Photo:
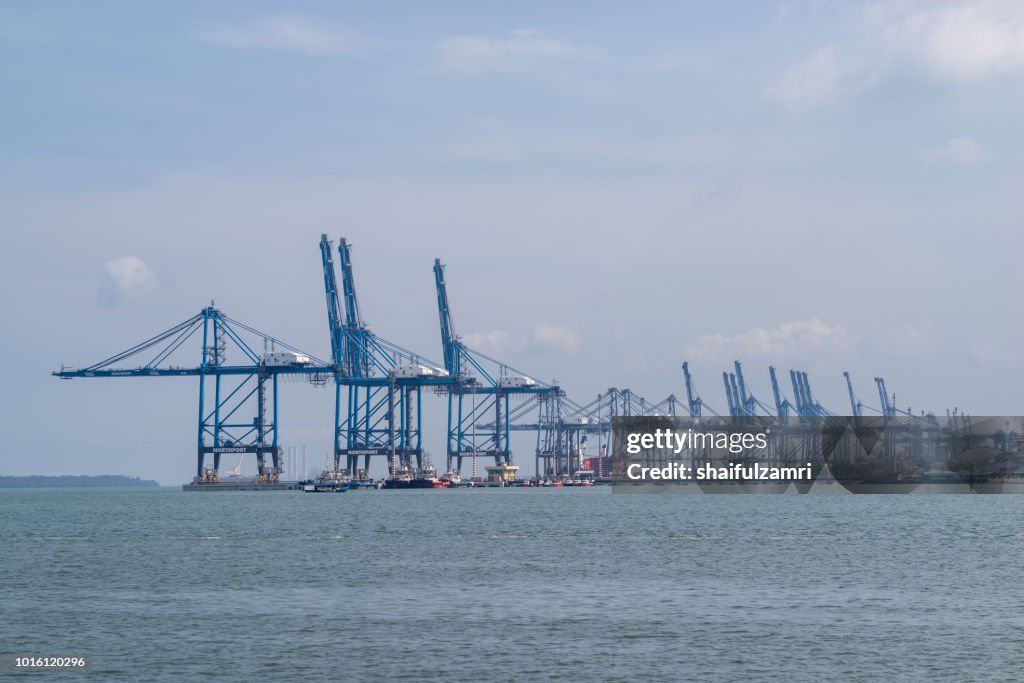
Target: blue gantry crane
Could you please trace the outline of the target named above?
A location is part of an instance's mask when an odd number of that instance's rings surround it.
[[[198,377],[198,415],[196,483],[213,483],[218,481],[221,457],[225,454],[255,454],[259,481],[275,482],[283,471],[278,426],[279,378],[286,375],[303,375],[312,383],[323,385],[334,371],[332,365],[280,340],[225,315],[212,304],[199,313],[151,338],[97,363],[81,368],[64,368],[52,374],[62,379],[87,378]],[[181,365],[188,340],[201,341],[198,356]]]
[[[793,407],[788,398],[784,398],[781,391],[777,377],[775,368],[769,365],[769,372],[776,412],[776,414],[779,418],[784,420],[789,417]]]
[[[773,408],[759,399],[748,389],[742,368],[742,364],[738,361],[734,361],[734,372],[723,372],[722,374],[730,415],[737,416],[755,416],[761,414],[770,414]],[[773,391],[776,395],[776,405],[774,409],[778,411],[780,407],[780,398],[778,394],[777,382],[774,378],[774,369],[770,368],[773,380]],[[688,367],[683,370],[688,373]]]
[[[860,418],[863,414],[863,405],[857,397],[854,391],[851,378],[848,371],[844,371],[843,375],[846,381],[850,403],[851,405],[852,416]]]
[[[677,416],[681,404],[676,396],[670,395],[658,403],[652,404],[631,390],[611,387],[591,401],[582,405],[563,395],[552,397],[539,397],[541,407],[538,425],[520,425],[525,429],[537,429],[536,470],[540,477],[576,477],[589,461],[591,473],[599,479],[610,474],[613,453],[608,452],[611,446],[614,420],[619,417],[638,416]],[[587,457],[588,437],[596,437],[597,444],[594,454]]]
[[[685,361],[682,364],[682,369],[684,376],[684,381],[687,398],[687,406],[690,417],[697,418],[702,417],[702,399],[697,395],[689,369],[689,363]]]
[[[819,417],[836,415],[823,407],[821,403],[815,400],[810,385],[808,374],[802,371],[791,370],[790,374],[795,398],[795,408],[798,416],[805,417]]]
[[[884,378],[875,376],[874,380],[876,384],[879,396],[882,413],[885,417],[895,417],[897,413],[894,401],[895,397],[890,398],[887,391]]]
[[[513,408],[513,402],[518,399],[531,404],[531,409],[538,403],[535,398],[556,396],[561,393],[560,387],[541,382],[506,364],[467,346],[456,333],[445,278],[445,266],[436,258],[433,268],[437,298],[444,366],[450,380],[446,385],[448,400],[447,447],[448,470],[461,471],[465,457],[488,457],[494,459],[493,473],[507,479],[514,473],[510,440],[513,418],[522,414],[518,407]]]
[[[722,382],[726,397],[728,410],[726,415],[743,416],[775,415],[781,418],[793,416],[809,418],[835,415],[813,397],[808,374],[802,371],[790,370],[790,376],[794,394],[794,402],[785,397],[781,389],[775,367],[769,365],[769,372],[773,401],[772,406],[762,401],[750,390],[740,362],[735,360],[732,372],[722,371]],[[688,362],[683,362],[682,367],[687,395],[688,416],[697,418],[702,417],[705,413],[720,416],[698,395]]]
[[[339,289],[331,242],[325,233],[320,242],[335,383],[334,472],[358,475],[359,456],[363,457],[363,475],[369,474],[371,456],[386,456],[392,475],[400,469],[409,470],[422,470],[426,464],[422,438],[422,391],[424,387],[446,385],[450,380],[448,372],[423,356],[377,336],[367,326],[362,317],[356,292],[350,245],[344,237],[339,241],[338,256],[341,284]],[[340,462],[345,457],[344,471]]]

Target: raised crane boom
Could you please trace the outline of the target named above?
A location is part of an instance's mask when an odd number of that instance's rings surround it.
[[[338,250],[341,275],[345,322],[343,328],[342,354],[347,377],[364,378],[374,376],[378,371],[386,373],[394,363],[380,357],[374,337],[366,327],[360,313],[351,258],[350,246],[345,238],[340,238]]]
[[[683,362],[682,367],[684,375],[684,379],[687,395],[688,407],[690,416],[697,418],[701,417],[701,399],[695,396],[695,393],[690,372],[689,371],[688,362]]]
[[[433,269],[435,277],[435,283],[438,302],[438,308],[445,369],[455,379],[461,379],[461,354],[458,347],[459,341],[455,334],[454,325],[448,300],[446,285],[444,278],[444,267],[441,263],[439,258],[435,258]]]
[[[728,415],[736,415],[738,411],[732,391],[729,374],[723,370],[722,375],[723,383],[728,405]]]
[[[850,402],[851,403],[852,415],[855,417],[861,417],[862,412],[860,403],[857,399],[852,386],[852,382],[848,371],[844,371],[843,374],[846,380]]]
[[[756,414],[757,404],[758,402],[752,393],[748,393],[746,386],[745,379],[742,372],[742,364],[737,360],[734,363],[736,381],[738,382],[738,394],[740,401],[742,415],[748,415],[752,416]]]
[[[788,401],[783,399],[778,382],[774,366],[769,366],[769,371],[771,382],[774,400],[778,417],[784,419],[788,417],[789,409]]]
[[[346,324],[347,328],[359,328],[364,326],[359,310],[351,262],[350,247],[345,238],[341,238],[339,244],[340,267],[342,275],[342,279]]]
[[[896,410],[894,401],[889,398],[884,378],[880,377],[874,377],[877,386],[883,415],[887,417],[892,417],[896,415]]]
[[[339,372],[344,364],[343,351],[343,342],[344,334],[341,323],[341,307],[338,295],[338,291],[332,252],[332,245],[326,234],[322,234],[320,244],[324,277],[326,299],[332,355],[332,359]]]

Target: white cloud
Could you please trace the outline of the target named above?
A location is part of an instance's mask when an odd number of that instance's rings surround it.
[[[303,14],[288,13],[263,17],[239,24],[222,24],[208,23],[199,25],[192,34],[197,38],[208,43],[225,47],[277,49],[290,50],[313,54],[355,54],[363,48],[362,42],[356,35],[341,27],[325,23]]]
[[[579,339],[577,335],[568,328],[563,326],[536,325],[534,329],[533,336],[534,342],[540,345],[563,351],[570,352],[575,351],[579,345]]]
[[[549,351],[572,352],[578,348],[580,341],[578,336],[570,329],[563,326],[538,324],[528,333],[516,333],[503,330],[495,330],[464,335],[462,339],[466,345],[490,355],[499,355],[506,354],[513,356]],[[510,361],[515,359],[503,356],[502,360]]]
[[[869,5],[865,12],[865,21],[857,35],[839,48],[835,45],[822,48],[769,84],[766,92],[769,97],[793,108],[832,103],[869,88],[887,75],[902,68],[926,73],[936,81],[961,82],[1000,75],[1024,73],[1024,4],[1018,0],[982,0],[975,2],[922,2],[907,0]]]
[[[857,342],[839,325],[829,325],[814,318],[813,320],[781,323],[771,328],[758,327],[733,335],[726,335],[718,333],[703,335],[683,350],[687,357],[702,358],[743,358],[753,356],[773,358],[792,358],[823,350],[832,351],[851,347]]]
[[[462,341],[468,346],[489,354],[507,351],[510,346],[511,336],[506,330],[494,330],[480,333],[471,333],[463,336]]]
[[[979,2],[931,3],[903,12],[882,6],[870,8],[867,16],[883,26],[880,34],[884,48],[895,54],[905,55],[924,66],[936,77],[953,80],[962,80],[1000,74],[1024,71],[1024,4],[1016,0],[1005,2],[988,0]]]
[[[468,36],[458,36],[444,40],[440,45],[442,65],[446,70],[466,74],[476,74],[484,72],[513,70],[525,64],[542,60],[569,56],[579,52],[578,48],[570,44],[550,37],[540,31],[523,29],[510,32],[506,37]]]
[[[918,356],[931,350],[934,339],[934,333],[908,324],[900,325],[886,325],[883,329],[875,331],[872,341],[882,345],[888,355],[914,355]]]
[[[841,58],[838,49],[834,45],[820,50],[803,62],[793,67],[780,78],[769,84],[766,92],[767,96],[788,106],[795,107],[831,103],[869,86],[873,78],[861,69],[853,68]]]
[[[1018,367],[1018,359],[1016,355],[1008,351],[1001,346],[988,342],[981,342],[973,345],[970,349],[970,353],[976,361],[984,365],[1014,368]]]
[[[158,286],[159,280],[153,271],[140,259],[134,256],[128,256],[123,258],[108,262],[104,266],[98,293],[98,302],[103,306],[113,308],[136,299]]]
[[[948,163],[966,167],[979,166],[991,160],[993,156],[971,138],[963,137],[948,139],[943,145],[924,151],[924,159],[930,163]]]

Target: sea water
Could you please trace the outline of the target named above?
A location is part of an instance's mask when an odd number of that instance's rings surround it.
[[[173,489],[106,491],[0,491],[0,653],[22,656],[90,656],[88,670],[13,674],[20,679],[92,681],[291,680],[801,680],[1024,680],[1024,496],[730,496],[612,495],[607,487],[564,489],[369,491],[312,495],[289,492],[188,493]]]

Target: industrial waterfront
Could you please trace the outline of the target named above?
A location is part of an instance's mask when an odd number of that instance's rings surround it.
[[[483,487],[582,487],[623,481],[624,451],[619,434],[622,424],[664,424],[685,419],[691,428],[737,432],[752,424],[774,424],[771,442],[745,458],[774,466],[805,462],[815,478],[824,468],[848,490],[864,492],[907,492],[929,483],[923,490],[944,491],[942,484],[965,485],[973,492],[1016,492],[1024,489],[1024,419],[1017,417],[973,417],[956,407],[941,414],[898,406],[883,377],[874,377],[878,406],[861,400],[849,373],[843,371],[849,400],[848,411],[832,411],[815,398],[807,371],[789,369],[793,399],[786,396],[775,367],[768,367],[772,398],[764,402],[749,390],[741,362],[720,374],[727,407],[717,411],[697,390],[688,361],[666,364],[680,369],[686,397],[650,402],[629,389],[609,388],[587,403],[572,399],[569,392],[466,345],[456,331],[443,263],[435,258],[433,265],[442,362],[376,335],[365,322],[358,300],[351,245],[343,238],[335,244],[324,233],[319,244],[331,355],[327,361],[229,316],[211,304],[193,316],[144,341],[94,364],[53,372],[58,378],[198,377],[198,412],[195,476],[184,488],[193,491],[294,490],[337,493],[359,488],[432,489]],[[333,454],[321,473],[312,479],[286,472],[279,427],[280,381],[290,378],[334,388]],[[443,472],[424,447],[424,402],[435,398],[448,404]],[[511,444],[513,432],[534,433],[534,476],[521,478]],[[255,458],[255,475],[241,476],[241,460],[232,475],[224,476],[223,457]],[[727,464],[730,454],[707,451],[690,457]],[[374,459],[386,460],[386,476],[375,480],[369,475]],[[793,483],[797,491],[808,492],[811,482]]]

